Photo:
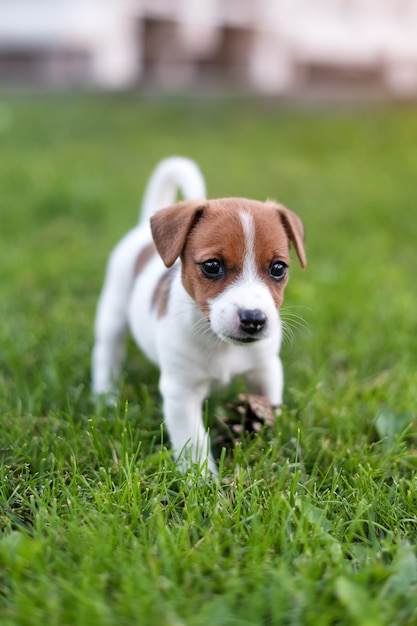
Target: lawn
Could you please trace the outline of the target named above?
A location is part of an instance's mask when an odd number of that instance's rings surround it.
[[[136,97],[14,96],[0,96],[0,474],[0,623],[5,626],[199,626],[302,625],[387,626],[417,624],[417,287],[417,111],[411,107],[368,106],[358,109],[296,108],[271,102],[142,100]],[[157,373],[130,343],[119,405],[115,408],[96,408],[89,392],[93,316],[107,257],[113,245],[136,221],[145,181],[158,159],[171,154],[184,154],[199,161],[212,197],[232,195],[278,199],[303,217],[307,236],[308,269],[300,270],[294,257],[282,315],[289,331],[282,353],[286,376],[285,407],[275,425],[222,450],[219,418],[241,390],[240,383],[214,396],[205,408],[220,465],[219,480],[205,483],[194,476],[181,476],[170,457],[169,443],[162,427]]]

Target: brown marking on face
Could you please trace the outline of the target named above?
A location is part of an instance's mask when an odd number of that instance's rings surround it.
[[[155,287],[152,297],[151,305],[152,309],[156,309],[158,320],[166,315],[168,307],[169,297],[170,290],[175,271],[173,267],[171,267],[163,273]]]
[[[255,261],[258,275],[263,282],[268,286],[275,304],[278,309],[281,305],[284,298],[284,290],[289,278],[288,270],[286,275],[282,280],[278,281],[270,276],[269,272],[271,264],[276,261],[283,261],[289,268],[290,264],[290,242],[285,228],[283,224],[276,206],[264,204],[261,210],[256,210],[251,213],[253,218],[254,234]]]
[[[156,248],[153,242],[144,247],[139,254],[135,263],[134,271],[134,275],[137,276],[141,273],[144,268],[149,261],[156,252]]]
[[[184,287],[205,314],[209,316],[209,306],[208,301],[217,297],[230,285],[241,277],[243,270],[247,244],[241,217],[241,213],[248,213],[252,218],[254,233],[254,258],[257,277],[269,288],[277,308],[282,304],[284,288],[288,280],[288,276],[279,283],[268,275],[270,266],[274,261],[282,261],[288,266],[290,262],[288,234],[280,216],[279,206],[272,203],[265,204],[260,202],[237,198],[210,201],[202,213],[197,223],[188,234],[182,254],[182,276]],[[218,279],[208,278],[204,275],[199,264],[210,259],[218,259],[224,265],[224,276]]]
[[[244,232],[237,208],[233,206],[231,202],[226,201],[221,205],[211,200],[195,227],[189,233],[181,256],[182,262],[182,279],[185,288],[203,312],[208,315],[209,309],[208,300],[216,297],[227,288],[230,284],[238,279],[244,259]],[[199,263],[211,259],[217,259],[223,263],[226,269],[223,279],[210,279],[204,276]]]

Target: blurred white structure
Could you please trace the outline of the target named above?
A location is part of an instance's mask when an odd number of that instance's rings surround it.
[[[0,0],[0,68],[10,79],[39,81],[57,85],[91,81],[98,86],[116,88],[132,84],[140,72],[139,42],[136,35],[133,9],[136,4],[127,0]]]
[[[165,88],[190,86],[199,81],[219,78],[248,86],[260,92],[287,93],[320,81],[377,83],[396,95],[417,95],[417,0],[0,0],[0,81],[64,86],[89,85],[113,89],[126,88],[145,82]]]

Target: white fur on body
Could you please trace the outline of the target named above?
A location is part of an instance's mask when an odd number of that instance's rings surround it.
[[[183,286],[180,261],[176,260],[166,315],[159,317],[151,304],[155,286],[167,269],[159,255],[154,254],[139,274],[135,277],[135,265],[140,251],[152,241],[149,218],[157,209],[175,203],[178,187],[186,199],[202,199],[206,196],[204,181],[196,165],[187,159],[173,158],[164,161],[156,168],[146,191],[140,224],[126,235],[113,251],[109,261],[105,282],[98,305],[95,326],[95,342],[92,359],[92,385],[94,394],[115,394],[124,356],[125,335],[129,329],[144,354],[160,368],[160,390],[163,400],[164,417],[175,455],[187,464],[191,461],[196,462],[216,474],[216,465],[211,454],[209,439],[202,420],[202,404],[213,385],[225,385],[238,375],[244,375],[257,392],[265,395],[274,407],[282,404],[283,382],[282,366],[278,354],[281,342],[281,325],[279,315],[269,290],[256,274],[253,245],[254,234],[250,215],[243,213],[240,217],[244,232],[245,258],[243,271],[239,279],[210,302],[210,323]],[[269,322],[263,339],[247,345],[235,345],[230,338],[237,308],[252,307],[254,301],[259,309],[266,311]]]

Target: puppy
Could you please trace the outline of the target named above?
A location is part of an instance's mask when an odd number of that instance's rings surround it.
[[[243,375],[254,392],[266,396],[274,408],[282,405],[283,373],[279,353],[282,332],[278,310],[282,302],[290,263],[290,241],[294,247],[301,266],[306,266],[303,225],[298,216],[280,204],[237,198],[206,200],[204,180],[196,164],[186,158],[174,157],[161,161],[150,179],[144,198],[140,223],[121,240],[110,257],[104,286],[99,300],[95,324],[95,342],[92,358],[92,385],[94,394],[115,394],[124,356],[124,338],[129,329],[144,354],[160,368],[160,390],[163,400],[164,417],[175,455],[185,467],[197,462],[205,471],[216,473],[216,465],[211,453],[209,439],[202,420],[202,404],[213,384],[226,385],[234,376]],[[174,204],[179,189],[186,200]]]

